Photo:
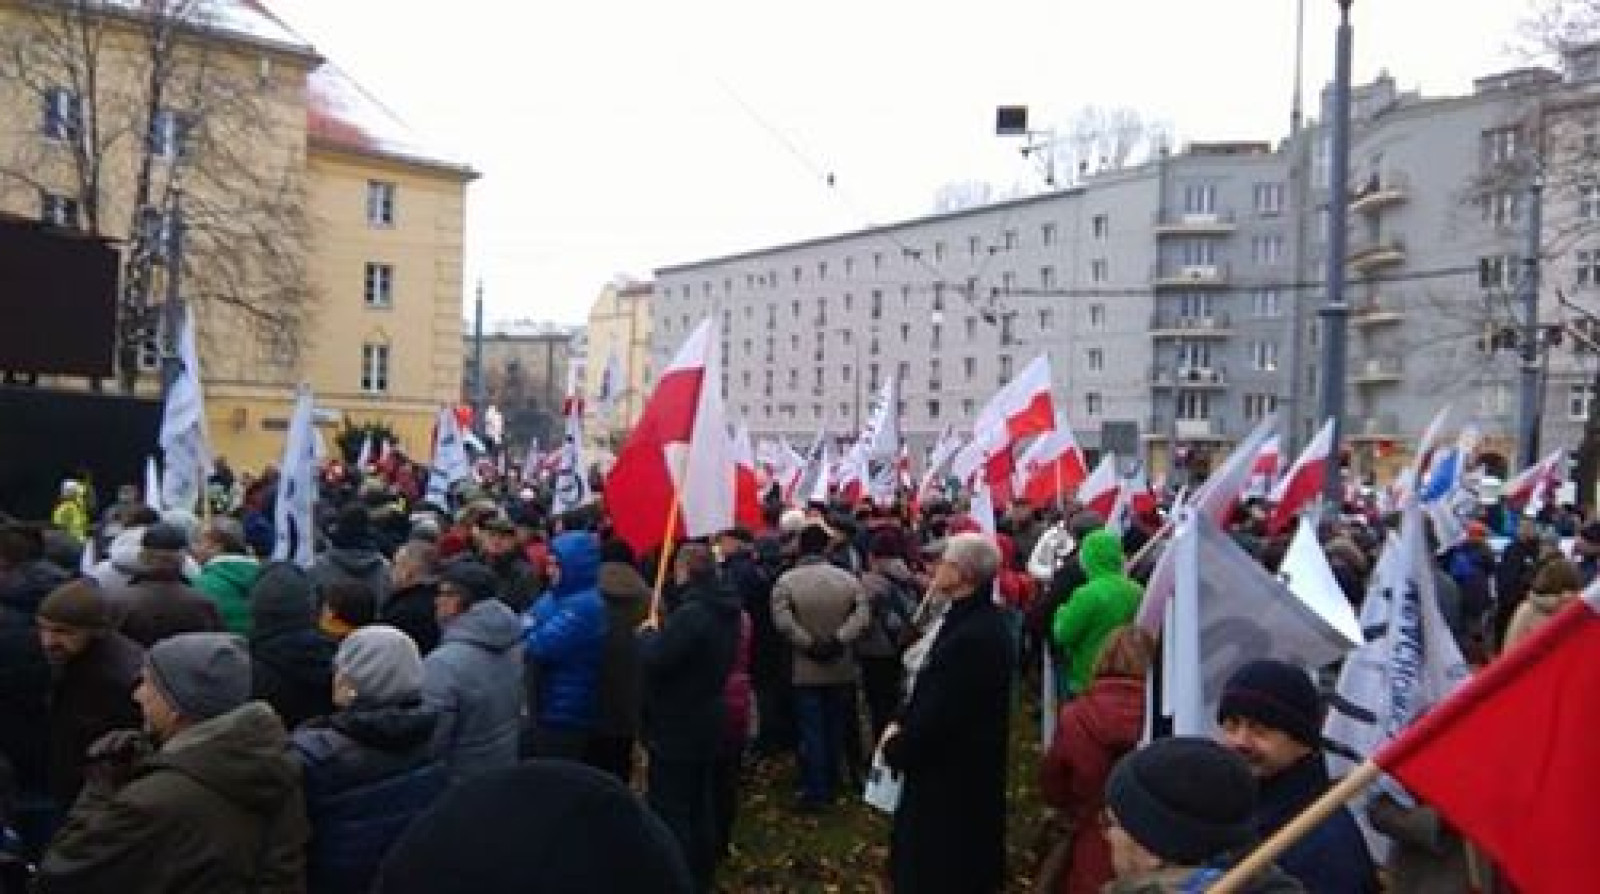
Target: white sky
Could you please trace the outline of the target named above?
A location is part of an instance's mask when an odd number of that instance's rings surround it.
[[[490,320],[516,316],[581,323],[601,286],[618,271],[647,277],[654,268],[927,213],[940,184],[973,178],[1008,183],[1037,175],[1007,142],[991,135],[996,104],[1027,104],[1035,121],[1060,119],[1082,104],[1125,105],[1173,123],[1178,139],[1279,139],[1287,129],[1293,58],[1294,0],[985,0],[812,0],[796,4],[734,0],[589,0],[520,4],[494,0],[266,0],[288,23],[371,90],[423,136],[484,173],[468,194],[468,286],[482,276]],[[1530,0],[1354,0],[1356,82],[1388,69],[1403,87],[1433,94],[1468,90],[1473,77],[1519,63],[1510,50]],[[1316,115],[1317,91],[1332,75],[1335,0],[1307,0],[1307,114]]]

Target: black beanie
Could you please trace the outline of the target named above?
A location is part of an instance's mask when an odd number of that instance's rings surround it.
[[[1136,842],[1158,858],[1181,865],[1194,866],[1247,844],[1255,834],[1253,819],[1256,803],[1256,783],[1244,759],[1210,740],[1192,737],[1160,739],[1120,760],[1106,782],[1106,803],[1120,826]]]
[[[416,819],[390,849],[373,890],[378,894],[421,894],[447,890],[489,894],[592,894],[597,891],[643,894],[687,894],[694,889],[677,842],[665,825],[631,792],[612,776],[573,761],[533,760],[516,767],[483,772],[450,789],[431,809]]]
[[[1297,666],[1275,660],[1257,660],[1240,667],[1225,684],[1219,705],[1217,718],[1219,722],[1235,717],[1248,719],[1277,730],[1314,749],[1321,747],[1320,730],[1324,713],[1323,700],[1306,672]]]

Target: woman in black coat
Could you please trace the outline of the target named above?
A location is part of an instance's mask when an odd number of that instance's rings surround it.
[[[307,854],[307,883],[310,894],[354,894],[370,890],[377,868],[395,840],[447,788],[448,776],[431,751],[437,716],[421,702],[422,660],[412,639],[396,628],[379,624],[360,628],[343,641],[336,656],[332,690],[337,712],[304,725],[292,735],[292,752],[303,768],[306,812],[313,831]]]
[[[951,536],[933,576],[933,589],[952,599],[902,717],[886,729],[882,748],[886,763],[903,775],[903,789],[891,832],[890,866],[894,889],[903,894],[979,894],[1004,888],[1007,749],[1014,653],[1011,635],[1001,609],[988,597],[1001,555],[991,539],[978,533]]]

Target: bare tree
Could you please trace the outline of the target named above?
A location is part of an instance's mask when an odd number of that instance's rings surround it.
[[[1090,105],[1077,110],[1053,130],[1056,135],[1052,149],[1058,180],[1064,183],[1072,183],[1098,172],[1121,169],[1148,159],[1167,146],[1171,138],[1171,126],[1129,107],[1102,107]]]
[[[936,191],[934,199],[934,213],[949,213],[982,206],[995,201],[996,189],[992,183],[976,180],[953,181],[942,186]]]
[[[238,53],[236,42],[219,28],[220,0],[0,0],[12,9],[0,39],[0,86],[21,106],[43,110],[43,125],[37,139],[19,138],[0,161],[0,200],[19,205],[32,193],[64,223],[124,244],[118,309],[118,380],[131,393],[160,336],[161,295],[176,293],[167,277],[178,276],[184,299],[204,321],[203,340],[228,340],[227,358],[241,369],[292,371],[308,297],[304,138],[285,122],[260,53]]]

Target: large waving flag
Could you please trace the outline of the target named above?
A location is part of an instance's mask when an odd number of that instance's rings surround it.
[[[1550,495],[1562,482],[1565,456],[1565,450],[1558,450],[1521,472],[1505,485],[1502,495],[1508,504],[1531,515],[1536,515],[1549,499]]]
[[[1588,591],[1376,754],[1375,762],[1442,815],[1469,840],[1487,850],[1521,892],[1540,894],[1585,890],[1600,876],[1600,848],[1595,847],[1594,832],[1600,828],[1600,774],[1596,768],[1595,733],[1600,730],[1600,594],[1593,584]]]
[[[1274,505],[1268,524],[1269,533],[1275,536],[1288,529],[1297,514],[1321,493],[1327,465],[1331,458],[1333,441],[1333,420],[1329,419],[1296,460],[1294,464],[1272,490],[1270,500]]]
[[[1076,499],[1079,504],[1099,514],[1102,519],[1109,519],[1112,515],[1122,489],[1123,483],[1118,472],[1115,454],[1109,451],[1103,453],[1094,471],[1083,481],[1078,490]]]
[[[178,370],[165,395],[159,441],[163,453],[162,502],[166,507],[193,510],[205,489],[205,483],[212,470],[212,458],[207,432],[204,398],[193,314],[184,311],[178,334],[177,355]]]
[[[455,483],[471,479],[472,469],[458,415],[446,406],[440,410],[435,423],[433,452],[424,501],[444,509],[450,508],[450,492]]]
[[[1081,484],[1088,473],[1086,461],[1067,420],[1063,418],[1058,420],[1055,430],[1038,436],[1022,454],[1018,463],[1015,492],[1034,506],[1044,506]]]
[[[1053,429],[1055,424],[1055,411],[1051,390],[1051,370],[1048,355],[1040,355],[1030,362],[1017,377],[1001,388],[980,411],[974,425],[972,439],[954,460],[952,469],[965,481],[969,481],[981,470],[1001,504],[1009,498],[1013,473],[1012,452],[1017,443],[1030,436],[1041,435]]]
[[[302,567],[310,567],[314,558],[314,503],[317,491],[316,452],[316,437],[314,429],[314,398],[309,386],[301,385],[298,390],[288,429],[275,506],[275,542],[272,557],[274,561],[292,562]]]
[[[1479,505],[1475,475],[1470,475],[1479,437],[1478,429],[1473,425],[1462,430],[1454,447],[1435,455],[1432,467],[1425,477],[1421,497],[1426,514],[1432,520],[1441,550],[1447,550],[1465,538],[1468,525],[1475,516]]]
[[[1230,674],[1245,662],[1260,659],[1277,659],[1314,671],[1338,661],[1360,640],[1350,636],[1357,622],[1347,600],[1308,601],[1274,577],[1203,513],[1185,513],[1170,548],[1176,555],[1176,589],[1169,624],[1163,631],[1165,655],[1164,701],[1176,735],[1213,736],[1221,693]]]
[[[733,518],[734,463],[721,400],[712,321],[708,318],[697,326],[662,373],[627,443],[623,446],[606,482],[606,504],[617,534],[642,555],[655,549],[670,535],[707,536],[731,526]]]
[[[1244,492],[1246,497],[1265,497],[1271,493],[1279,479],[1282,460],[1281,438],[1275,433],[1263,444],[1254,461]]]
[[[1344,775],[1453,692],[1467,678],[1468,668],[1439,608],[1434,583],[1434,566],[1427,549],[1422,511],[1413,497],[1406,501],[1400,534],[1385,546],[1359,617],[1367,642],[1345,659],[1324,727],[1330,771],[1336,776]],[[1388,850],[1387,840],[1363,824],[1370,848],[1381,863]]]

